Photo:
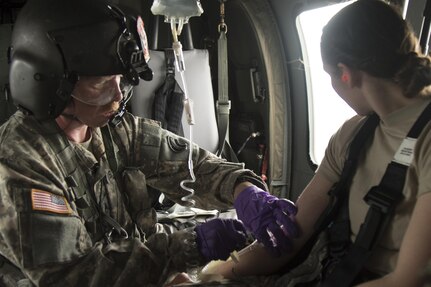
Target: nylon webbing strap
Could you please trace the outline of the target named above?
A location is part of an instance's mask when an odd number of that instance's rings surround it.
[[[105,146],[105,150],[109,166],[110,166],[111,171],[115,174],[117,173],[118,169],[118,160],[115,148],[114,148],[112,135],[108,125],[106,125],[101,128],[102,139]]]
[[[304,261],[323,230],[331,226],[329,233],[340,233],[339,230],[345,230],[345,225],[343,221],[345,218],[345,214],[339,214],[344,212],[345,204],[348,198],[348,194],[350,182],[356,169],[357,160],[363,147],[373,134],[374,131],[379,122],[379,117],[375,114],[368,116],[352,140],[348,149],[348,153],[341,173],[340,180],[331,189],[328,193],[330,197],[330,202],[325,210],[314,226],[314,232],[313,234],[299,254],[295,257],[295,261],[300,262]],[[322,274],[324,275],[326,271],[339,261],[340,255],[336,254],[335,258],[329,258],[324,264]],[[332,242],[330,242],[330,254],[333,255],[333,249]],[[347,236],[349,240],[350,229],[350,225],[348,225]],[[342,233],[342,241],[344,242],[345,237]],[[337,253],[344,254],[344,252],[335,252]],[[337,243],[341,242],[337,239]],[[337,237],[335,234],[333,237]]]
[[[109,125],[104,125],[101,129],[102,138],[105,149],[106,155],[110,169],[114,174],[115,181],[119,186],[119,178],[120,174],[119,169],[119,163],[117,154],[118,148],[114,145],[114,141],[112,135]],[[105,234],[105,238],[109,244],[111,241],[111,236],[113,231],[115,231],[123,238],[127,239],[128,235],[127,231],[113,218],[101,210],[97,204],[96,197],[92,197],[94,202],[97,210],[103,222],[108,225],[112,229]]]
[[[350,185],[350,182],[356,169],[358,159],[361,151],[366,143],[372,135],[380,120],[376,114],[371,114],[359,130],[354,139],[351,143],[349,149],[349,153],[346,161],[344,164],[343,170],[340,179],[340,185],[344,187]],[[335,196],[348,196],[341,189],[337,189],[333,192]],[[340,194],[341,191],[344,194]]]
[[[322,219],[316,223],[316,229],[318,233],[324,228],[326,228],[337,212],[342,205],[344,199],[348,197],[348,189],[354,173],[356,169],[357,162],[362,148],[374,133],[373,133],[379,122],[379,117],[375,114],[371,114],[366,120],[359,130],[350,144],[347,158],[344,164],[342,172],[339,181],[329,194],[332,200],[331,204],[325,212],[325,215],[321,217]]]
[[[218,99],[216,104],[217,112],[218,129],[219,137],[219,143],[218,148],[216,153],[219,157],[222,154],[225,142],[228,140],[229,117],[231,105],[228,94],[228,66],[227,43],[227,36],[226,38],[227,28],[224,22],[224,1],[221,1],[221,13],[222,21],[219,26],[219,30],[220,34],[218,40]]]
[[[406,176],[406,172],[413,158],[416,140],[425,126],[431,120],[431,104],[429,104],[418,118],[403,141],[394,158],[388,166],[379,185],[371,188],[364,198],[369,207],[365,220],[361,226],[355,241],[347,253],[337,265],[334,270],[323,284],[324,287],[335,286],[350,286],[360,272],[380,238],[388,224],[398,203],[403,199],[403,190]]]
[[[182,117],[184,106],[184,92],[182,91],[175,78],[175,55],[173,49],[165,49],[165,56],[166,74],[165,81],[161,87],[156,91],[154,101],[154,119],[161,122],[162,127],[174,133],[183,136],[182,121]]]
[[[91,212],[88,208],[90,205],[86,197],[86,179],[85,175],[81,169],[76,167],[79,166],[76,158],[74,149],[63,132],[58,126],[54,120],[41,123],[47,132],[44,136],[48,143],[55,153],[58,164],[62,170],[65,180],[69,187],[72,193],[68,194],[68,199],[75,202],[78,208],[82,209],[86,216],[91,217]]]

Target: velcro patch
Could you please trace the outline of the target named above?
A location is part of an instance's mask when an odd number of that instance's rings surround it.
[[[65,197],[53,194],[42,190],[32,189],[31,192],[31,198],[32,206],[33,210],[44,211],[60,214],[71,214],[72,211]]]

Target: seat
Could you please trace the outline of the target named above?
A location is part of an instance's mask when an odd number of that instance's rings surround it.
[[[192,128],[193,137],[193,141],[203,148],[213,153],[217,150],[219,138],[217,124],[211,78],[211,73],[209,63],[209,54],[207,50],[199,49],[183,50],[185,65],[184,75],[188,96],[193,102],[193,107],[195,122]],[[131,112],[135,115],[147,118],[153,118],[153,107],[155,95],[155,91],[163,84],[166,74],[165,55],[164,51],[152,50],[150,52],[151,59],[148,64],[154,73],[153,80],[148,82],[142,81],[134,89],[134,95],[131,100]],[[189,127],[183,112],[182,124],[185,137],[188,138],[189,134]],[[175,78],[182,90],[185,91],[180,73],[176,70]]]

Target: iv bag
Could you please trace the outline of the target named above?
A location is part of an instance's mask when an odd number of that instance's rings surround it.
[[[165,21],[170,22],[173,20],[177,21],[177,22],[181,20],[183,23],[187,23],[190,17],[199,16],[203,13],[203,9],[201,5],[200,0],[154,0],[151,10],[154,15],[161,15],[165,16]]]

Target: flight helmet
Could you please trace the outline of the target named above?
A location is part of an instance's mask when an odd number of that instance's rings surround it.
[[[12,97],[18,108],[40,120],[53,119],[60,115],[70,100],[73,89],[80,76],[101,76],[122,74],[125,81],[131,85],[137,85],[140,77],[146,80],[152,80],[152,73],[147,64],[149,57],[144,28],[141,18],[123,14],[121,9],[102,0],[29,0],[20,11],[13,30],[11,48],[10,85]]]

